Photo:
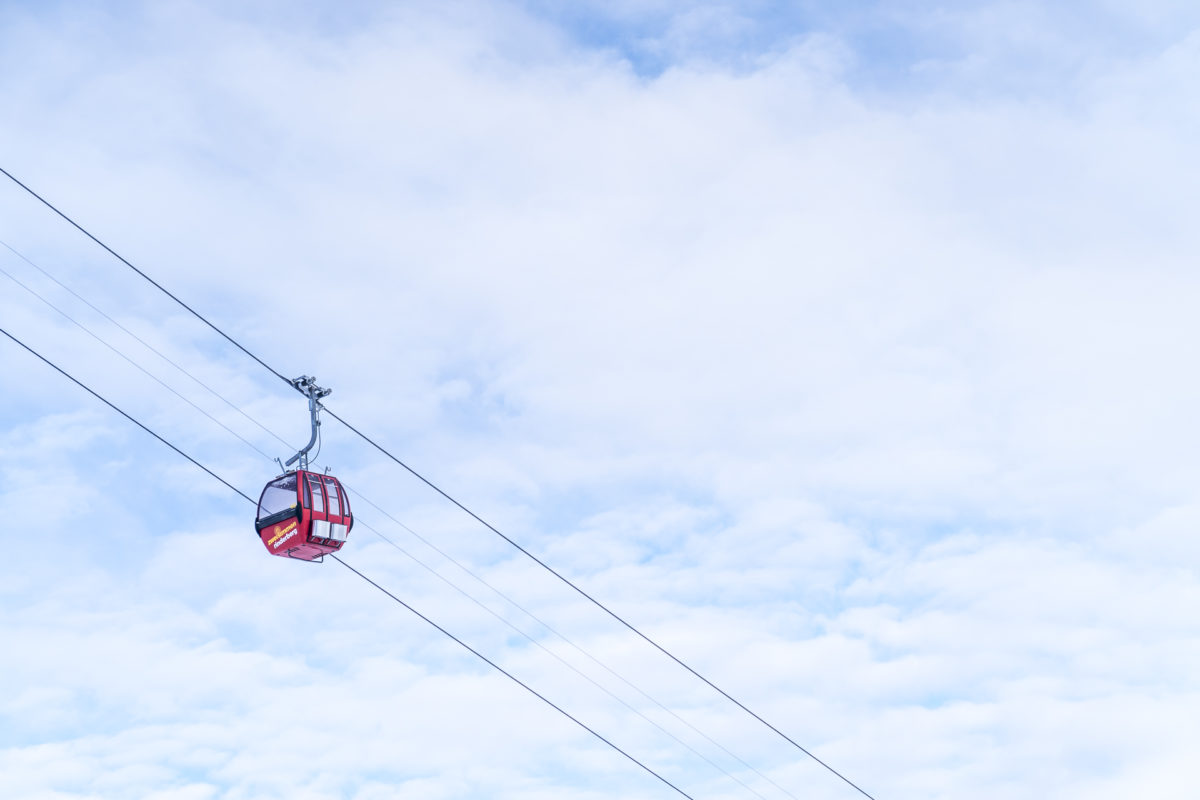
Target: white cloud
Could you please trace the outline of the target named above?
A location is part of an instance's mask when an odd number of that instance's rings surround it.
[[[908,17],[910,27],[957,34],[968,57],[926,63],[921,81],[892,90],[859,82],[871,53],[836,24],[734,61],[680,55],[705,35],[754,10],[732,4],[721,21],[674,13],[663,30],[688,33],[661,76],[638,75],[616,50],[589,50],[547,21],[504,7],[411,5],[385,14],[363,5],[322,32],[307,11],[274,26],[260,14],[178,4],[114,15],[7,11],[0,96],[22,124],[0,130],[4,164],[288,375],[307,371],[335,388],[333,407],[879,797],[1183,796],[1195,729],[1195,487],[1197,383],[1189,370],[1195,299],[1193,37],[1166,3],[1115,50],[1105,31],[1080,34],[1051,12],[987,3],[964,15]],[[0,795],[15,797],[667,796],[666,790],[340,569],[266,559],[234,496],[7,344],[1,503],[13,511],[0,588],[9,694],[0,706]],[[327,419],[322,457],[355,488],[664,700],[798,796],[847,797],[850,790],[727,705]],[[304,408],[272,379],[11,187],[3,189],[1,236],[291,441],[306,436]],[[700,797],[748,795],[360,527],[346,557]],[[254,495],[272,466],[9,285],[0,295],[0,322]],[[2,251],[5,263],[270,454],[282,446]],[[780,793],[513,610],[497,610],[770,797]],[[359,515],[491,604],[494,596],[360,502]],[[1023,51],[1037,51],[1011,84],[988,81]]]

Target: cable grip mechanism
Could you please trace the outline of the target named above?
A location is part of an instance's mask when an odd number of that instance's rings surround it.
[[[322,407],[318,400],[331,394],[332,390],[318,386],[315,377],[302,375],[288,382],[300,392],[308,396],[311,426],[311,436],[308,444],[288,460],[285,465],[290,467],[295,462],[300,461],[299,469],[308,470],[308,453],[317,441],[318,431],[320,424],[319,411]]]

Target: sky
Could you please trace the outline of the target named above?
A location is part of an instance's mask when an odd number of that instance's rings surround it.
[[[1198,334],[1200,10],[1185,2],[726,2],[63,2],[0,2],[0,164],[282,374],[317,376],[329,408],[878,799],[1192,797],[1200,715],[1200,543],[1200,379],[1191,367]],[[5,338],[0,341],[0,496],[6,521],[0,576],[0,797],[25,799],[660,798],[680,796],[342,566],[273,559],[255,539],[251,504]],[[607,616],[328,415],[316,461],[350,486],[358,523],[342,555],[370,578],[695,798],[853,798],[859,794]],[[0,184],[0,326],[253,498],[310,433],[304,399],[7,179]]]

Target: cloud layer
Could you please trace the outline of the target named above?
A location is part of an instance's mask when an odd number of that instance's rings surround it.
[[[977,3],[952,14],[865,5],[778,18],[751,5],[603,4],[566,13],[531,3],[247,10],[182,4],[3,11],[4,165],[286,374],[312,373],[336,389],[329,405],[879,798],[1185,796],[1188,758],[1197,743],[1196,645],[1197,379],[1187,365],[1196,333],[1194,71],[1200,48],[1190,10],[1164,2],[1133,13],[1096,3],[1049,12],[1014,3]],[[267,558],[251,537],[247,504],[6,342],[1,495],[11,523],[0,587],[9,694],[0,706],[0,793],[7,797],[665,797],[665,788],[333,563],[314,569]],[[698,797],[850,797],[854,794],[327,418],[321,457],[358,492],[437,546],[437,552],[364,502],[346,559]],[[290,443],[306,438],[304,408],[276,381],[11,185],[0,191],[1,238]],[[1,324],[253,496],[275,467],[1,275]],[[286,446],[5,249],[1,266],[271,456]],[[669,737],[374,535],[368,524],[693,748]],[[567,635],[757,770],[751,770],[549,632]],[[543,620],[533,621],[445,558],[449,555]]]

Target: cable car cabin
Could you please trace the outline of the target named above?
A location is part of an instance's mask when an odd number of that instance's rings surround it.
[[[259,500],[256,528],[262,541],[272,555],[312,561],[339,550],[347,539],[353,523],[348,497],[340,482],[334,477],[304,470],[286,473],[268,483]]]

